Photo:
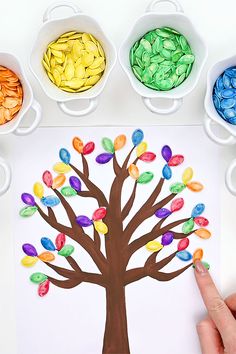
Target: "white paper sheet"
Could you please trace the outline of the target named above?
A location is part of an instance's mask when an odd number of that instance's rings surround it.
[[[111,162],[103,166],[95,163],[95,156],[104,151],[100,143],[103,136],[113,139],[120,134],[126,134],[128,140],[125,148],[117,153],[119,162],[125,157],[132,146],[131,137],[134,127],[105,127],[75,128],[42,128],[32,135],[16,142],[13,179],[15,200],[14,214],[17,310],[17,354],[100,354],[102,350],[106,306],[104,289],[96,285],[84,283],[72,289],[66,290],[51,285],[49,293],[42,299],[37,294],[37,285],[30,283],[29,278],[32,273],[40,271],[59,279],[55,272],[49,269],[40,261],[32,268],[25,268],[19,264],[24,255],[22,248],[23,243],[32,243],[40,253],[44,250],[40,242],[41,237],[50,237],[54,240],[58,232],[52,228],[37,214],[25,220],[19,216],[19,211],[23,206],[20,197],[22,192],[32,193],[32,186],[36,181],[40,181],[43,171],[51,169],[54,163],[59,161],[58,152],[61,147],[65,147],[71,152],[73,164],[81,168],[80,156],[73,150],[71,142],[74,136],[78,136],[85,142],[93,140],[96,145],[95,152],[87,157],[91,166],[90,177],[107,195],[114,175]],[[180,276],[168,282],[159,282],[149,277],[126,286],[126,301],[130,350],[132,354],[196,354],[200,352],[195,326],[205,311],[195,283],[192,267]],[[164,163],[161,153],[162,146],[168,144],[172,148],[173,154],[184,154],[185,160],[182,166],[174,167],[172,181],[166,181],[161,196],[169,195],[168,187],[172,182],[180,181],[183,170],[190,165],[194,171],[194,179],[202,183],[205,187],[201,193],[195,193],[185,190],[181,194],[185,201],[185,205],[183,209],[170,217],[169,221],[190,217],[193,206],[202,201],[206,206],[204,214],[210,222],[209,226],[212,236],[209,240],[203,240],[191,234],[189,250],[191,252],[200,247],[204,248],[204,259],[210,263],[212,276],[217,280],[219,276],[219,201],[218,156],[217,149],[206,137],[201,127],[161,126],[157,127],[142,127],[148,146],[148,150],[156,153],[157,159],[149,165],[139,161],[140,172],[153,171],[156,176],[151,183],[139,186],[133,212],[138,210],[159,179]],[[76,214],[91,216],[97,206],[96,202],[86,198],[80,199],[76,197],[70,200]],[[70,240],[69,242],[77,247],[73,256],[84,270],[96,272],[97,270],[87,253]],[[142,266],[150,253],[143,247],[131,260],[129,268]],[[132,239],[149,231],[157,220],[155,216],[140,225]],[[172,271],[182,267],[186,264],[175,258],[165,270]],[[54,208],[59,221],[67,223],[65,214],[61,205]],[[134,183],[130,177],[125,186],[122,198],[126,199]],[[163,252],[167,255],[176,250],[176,241]],[[67,262],[61,257],[57,257],[55,264],[65,266]],[[127,219],[132,218],[132,213]]]

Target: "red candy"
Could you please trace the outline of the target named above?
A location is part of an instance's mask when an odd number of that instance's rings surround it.
[[[184,199],[182,198],[176,198],[178,199],[174,199],[172,202],[170,207],[171,211],[171,212],[175,212],[179,210],[183,207],[184,203]]]
[[[45,171],[43,174],[42,179],[45,184],[48,188],[52,187],[53,181],[53,179],[52,175],[50,171]]]
[[[48,292],[49,291],[49,287],[50,283],[48,279],[46,280],[42,283],[39,285],[38,290],[38,294],[40,297],[44,297]]]
[[[64,234],[62,233],[60,233],[56,238],[55,242],[57,250],[59,251],[64,247],[66,240],[66,238]]]
[[[180,251],[184,250],[188,247],[190,242],[188,238],[183,238],[185,239],[181,239],[179,242],[177,247],[178,251]]]
[[[101,220],[106,216],[106,209],[102,207],[97,209],[96,209],[93,214],[92,218],[94,221]]]
[[[150,152],[145,152],[138,158],[142,161],[147,162],[151,162],[155,160],[156,156],[154,153]]]
[[[82,150],[83,155],[87,155],[93,152],[95,147],[95,146],[94,142],[88,142],[83,148],[83,152]]]
[[[199,216],[200,217],[196,217],[195,216],[194,221],[198,226],[203,227],[207,226],[209,223],[209,222],[206,218]]]
[[[171,166],[177,166],[181,164],[181,162],[182,164],[184,160],[184,156],[182,155],[176,155],[172,156],[168,162],[168,165]]]

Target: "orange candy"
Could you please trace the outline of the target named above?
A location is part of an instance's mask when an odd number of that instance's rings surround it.
[[[137,180],[139,177],[139,171],[138,167],[134,164],[131,164],[128,169],[129,174],[133,179]]]
[[[17,75],[6,67],[0,66],[0,125],[2,125],[13,119],[17,113],[18,113],[22,106],[23,98],[23,93],[22,86]]]
[[[199,192],[203,190],[204,186],[199,182],[188,182],[190,183],[186,183],[188,184],[186,185],[188,189],[194,192]]]
[[[203,256],[203,251],[200,247],[199,249],[196,249],[193,254],[193,262],[195,262],[197,260],[202,260]]]
[[[76,136],[73,140],[73,143],[72,141],[74,149],[78,152],[81,153],[83,152],[83,143],[81,139],[77,137]]]
[[[195,233],[197,236],[203,239],[209,239],[211,236],[211,232],[208,230],[204,228],[201,228],[197,230],[196,229]]]
[[[53,179],[52,189],[53,187],[53,189],[57,189],[62,186],[63,186],[64,182],[65,184],[66,178],[64,174],[60,174],[62,175],[59,175]]]
[[[126,143],[126,136],[124,135],[120,135],[116,137],[114,141],[114,147],[115,151],[122,149]]]
[[[55,260],[55,256],[50,252],[46,251],[47,252],[44,252],[39,255],[38,256],[39,259],[44,262],[50,262],[54,260]]]

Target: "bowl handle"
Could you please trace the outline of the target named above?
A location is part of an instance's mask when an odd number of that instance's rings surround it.
[[[146,12],[152,12],[156,11],[155,8],[156,10],[156,5],[159,3],[170,3],[174,5],[176,12],[184,12],[182,7],[180,3],[176,0],[153,0],[148,6],[146,10]]]
[[[26,128],[17,128],[14,132],[15,136],[16,135],[22,136],[27,135],[33,132],[38,126],[41,120],[42,116],[42,109],[40,104],[34,99],[33,100],[31,108],[35,111],[35,116],[33,122],[30,127]]]
[[[43,22],[44,22],[48,21],[52,19],[52,13],[56,8],[63,7],[68,7],[72,9],[74,13],[78,13],[82,12],[79,7],[75,4],[71,2],[61,1],[50,5],[45,12],[43,18]]]
[[[182,98],[178,99],[173,99],[173,103],[170,107],[166,108],[159,108],[153,105],[150,98],[146,97],[142,97],[143,101],[145,105],[151,112],[159,114],[166,115],[174,113],[179,109],[183,102],[183,100]]]
[[[91,113],[97,108],[98,104],[98,97],[89,99],[89,104],[87,108],[80,110],[73,110],[67,107],[65,102],[58,102],[57,101],[58,105],[63,112],[71,116],[75,116],[80,117],[87,115]]]
[[[4,172],[4,179],[5,179],[3,184],[0,188],[0,196],[1,196],[6,193],[10,185],[11,179],[11,170],[9,166],[4,159],[0,158],[0,166],[3,168]]]
[[[212,141],[221,145],[232,145],[236,143],[236,137],[235,137],[232,135],[226,138],[221,138],[215,135],[215,134],[212,130],[211,125],[212,121],[210,117],[207,115],[205,115],[203,123],[204,123],[204,127],[205,131],[208,136]]]
[[[236,159],[234,160],[233,160],[231,164],[228,168],[226,172],[225,178],[225,182],[228,189],[232,194],[236,196],[236,186],[234,186],[232,180],[232,176],[233,172],[236,167]]]

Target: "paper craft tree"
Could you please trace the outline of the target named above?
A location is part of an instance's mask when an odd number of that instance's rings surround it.
[[[68,150],[62,148],[59,154],[61,161],[55,164],[53,170],[58,174],[54,179],[51,172],[45,171],[42,178],[45,185],[52,191],[53,195],[45,196],[43,184],[36,182],[33,189],[35,195],[47,209],[41,208],[32,195],[27,193],[22,193],[22,200],[27,206],[20,211],[21,217],[28,217],[38,212],[48,224],[59,232],[54,243],[50,238],[43,237],[40,242],[46,251],[39,254],[33,244],[23,244],[23,250],[26,255],[22,260],[22,264],[27,267],[31,267],[39,260],[64,278],[60,279],[38,272],[31,275],[30,279],[33,283],[38,284],[38,294],[42,297],[48,293],[51,284],[61,288],[68,289],[73,288],[84,282],[92,283],[105,288],[107,309],[105,330],[103,346],[103,353],[126,354],[130,352],[127,328],[127,322],[125,296],[125,287],[147,276],[160,281],[169,281],[178,276],[193,265],[193,261],[203,257],[203,249],[198,249],[192,254],[186,249],[189,245],[189,236],[194,233],[203,240],[210,237],[211,233],[205,228],[208,224],[208,220],[201,216],[205,208],[204,204],[197,204],[186,218],[168,223],[168,218],[171,214],[176,213],[184,206],[184,200],[176,195],[187,189],[194,192],[200,192],[203,188],[201,183],[192,181],[193,171],[190,167],[184,170],[181,181],[170,185],[170,193],[163,200],[158,200],[164,183],[172,177],[172,168],[181,164],[185,160],[182,155],[173,155],[170,147],[166,145],[162,149],[161,153],[165,162],[161,177],[157,183],[153,183],[154,174],[150,172],[139,173],[138,164],[153,162],[156,158],[155,154],[147,151],[147,144],[143,141],[144,135],[142,130],[138,129],[132,133],[132,148],[121,165],[116,156],[126,143],[126,135],[121,135],[115,138],[114,142],[108,138],[102,138],[102,145],[106,152],[97,156],[95,161],[99,164],[105,164],[112,160],[115,177],[111,184],[109,198],[103,192],[89,177],[89,168],[86,156],[94,151],[95,146],[92,141],[84,145],[81,139],[76,136],[73,140],[73,147],[81,156],[83,169],[81,171],[71,163],[71,156]],[[85,272],[73,257],[74,246],[69,244],[70,239],[74,241],[88,253],[98,269],[97,273]],[[73,197],[88,198],[94,198],[98,204],[98,208],[89,215],[77,215],[68,201]],[[146,199],[144,203],[124,227],[124,222],[133,208],[137,189],[152,181],[153,185],[153,191]],[[151,253],[143,266],[127,270],[128,263],[133,255],[143,247]],[[154,216],[157,220],[154,227],[133,240],[132,236],[141,223]],[[131,194],[123,206],[121,199],[123,186],[127,178],[132,178],[134,182]],[[63,225],[57,218],[53,208],[60,203],[64,207],[70,226]],[[176,257],[189,264],[172,272],[166,272],[162,269]],[[161,251],[177,239],[176,250],[167,257],[161,259]],[[68,263],[68,268],[63,268],[52,263],[55,259],[55,253],[60,257],[64,257]],[[65,186],[67,172],[74,172],[69,178],[69,185]],[[177,232],[173,229],[182,224],[182,232]],[[93,238],[86,232],[89,228],[93,228]],[[105,253],[101,249],[101,241],[104,237]],[[201,227],[195,230],[195,225]],[[136,151],[136,158],[132,157]]]

